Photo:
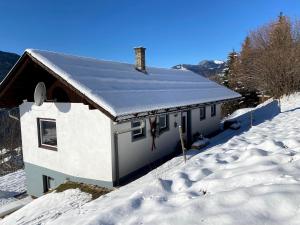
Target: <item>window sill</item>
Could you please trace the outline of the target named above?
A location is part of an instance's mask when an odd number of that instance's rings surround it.
[[[142,135],[138,136],[134,136],[136,137],[132,136],[132,142],[135,142],[143,139],[146,138],[146,135]]]
[[[42,145],[40,143],[39,148],[48,150],[57,151],[57,147],[54,147]]]

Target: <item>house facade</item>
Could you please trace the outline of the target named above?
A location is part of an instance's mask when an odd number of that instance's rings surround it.
[[[145,67],[145,48],[136,48],[136,65],[80,57],[51,52],[36,50],[26,50],[21,58],[0,85],[0,107],[13,108],[18,107],[20,112],[20,119],[22,135],[22,146],[27,182],[28,195],[39,196],[67,180],[95,184],[100,186],[111,187],[118,185],[120,181],[128,178],[131,174],[157,160],[174,152],[179,142],[178,126],[182,126],[184,137],[187,143],[191,143],[196,134],[208,135],[218,130],[221,117],[221,106],[223,102],[239,98],[238,94],[189,71],[168,69],[151,68]],[[34,101],[33,94],[37,84],[43,82],[46,87],[47,100],[39,105]]]

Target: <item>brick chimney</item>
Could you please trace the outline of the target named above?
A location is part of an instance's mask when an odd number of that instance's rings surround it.
[[[142,47],[138,47],[134,48],[135,52],[136,64],[135,66],[137,70],[142,72],[146,73],[145,56],[145,52],[146,48]]]

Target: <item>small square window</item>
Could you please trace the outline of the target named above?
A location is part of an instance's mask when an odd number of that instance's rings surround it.
[[[145,127],[140,129],[134,130],[132,132],[132,139],[135,140],[140,138],[145,137]],[[141,126],[141,121],[133,121],[132,124],[132,128]]]
[[[200,120],[204,120],[206,117],[206,108],[204,107],[200,107]]]
[[[168,115],[162,115],[158,116],[159,131],[163,131],[168,129],[169,127],[169,120],[168,122],[169,118]]]
[[[214,104],[215,105],[211,105],[211,117],[215,116],[216,114],[216,105]]]
[[[38,119],[38,127],[39,143],[39,147],[45,148],[47,149],[56,150],[57,148],[57,142],[56,125],[56,121],[52,119],[40,119],[42,118]]]

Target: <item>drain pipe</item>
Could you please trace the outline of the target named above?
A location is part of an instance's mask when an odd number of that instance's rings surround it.
[[[121,134],[131,132],[137,130],[143,129],[145,126],[145,122],[143,121],[141,121],[141,125],[138,127],[136,127],[128,129],[117,131],[114,132],[114,153],[115,171],[115,178],[116,184],[118,187],[119,183],[119,157],[118,152],[119,154],[118,147],[118,135]]]
[[[11,110],[8,111],[8,116],[13,119],[18,121],[21,120],[17,117],[11,114]]]
[[[4,109],[0,109],[0,112],[7,112],[9,117],[15,120],[19,121],[20,119],[17,117],[11,114],[11,112],[12,110],[18,108],[16,107],[14,108],[13,108],[9,110]]]

